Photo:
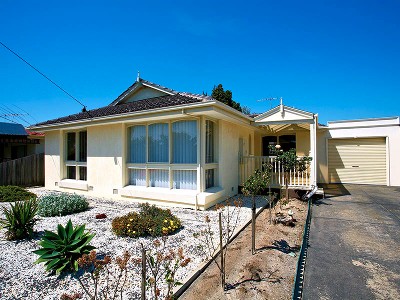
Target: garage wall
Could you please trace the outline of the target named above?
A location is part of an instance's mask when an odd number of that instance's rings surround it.
[[[318,159],[317,174],[318,182],[325,183],[329,183],[328,172],[328,150],[327,148],[329,139],[360,138],[371,138],[382,137],[387,138],[387,169],[388,185],[393,186],[400,186],[400,126],[399,117],[394,117],[392,118],[369,119],[361,120],[340,121],[328,122],[328,128],[320,128],[317,135],[317,143]]]

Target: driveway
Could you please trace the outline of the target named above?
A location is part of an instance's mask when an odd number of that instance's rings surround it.
[[[326,199],[317,200],[313,207],[308,253],[306,263],[303,299],[400,299],[400,187],[394,187],[355,185],[329,185],[325,187]]]

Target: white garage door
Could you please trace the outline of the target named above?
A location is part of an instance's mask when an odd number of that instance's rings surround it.
[[[386,138],[356,138],[354,139],[332,139],[328,141],[328,171],[330,183],[344,183],[367,184],[387,185],[386,160]]]

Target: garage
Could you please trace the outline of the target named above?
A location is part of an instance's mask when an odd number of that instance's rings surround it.
[[[328,174],[330,183],[345,183],[364,184],[387,185],[387,155],[386,138],[362,138],[340,139],[328,139]]]

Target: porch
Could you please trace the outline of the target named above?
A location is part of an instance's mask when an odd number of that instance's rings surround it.
[[[279,146],[281,150],[286,151],[295,148],[297,157],[300,159],[305,156],[313,158],[307,164],[305,168],[297,169],[297,166],[288,172],[288,188],[295,189],[310,190],[316,186],[316,139],[318,124],[318,115],[283,105],[282,98],[280,105],[256,117],[253,125],[257,128],[254,139],[255,143],[253,155],[239,157],[239,181],[241,186],[257,169],[262,169],[264,164],[272,165],[271,187],[276,188],[285,186],[285,173],[281,164],[269,149],[270,146]]]
[[[239,164],[239,182],[242,187],[244,183],[256,170],[261,170],[267,165],[271,165],[272,168],[271,173],[271,188],[279,188],[285,186],[284,173],[281,164],[274,156],[241,156]],[[296,167],[288,173],[289,177],[288,180],[289,188],[294,189],[310,190],[313,183],[311,179],[311,163],[309,163],[304,171],[296,170]]]

